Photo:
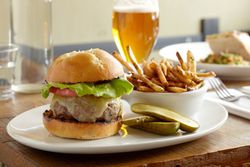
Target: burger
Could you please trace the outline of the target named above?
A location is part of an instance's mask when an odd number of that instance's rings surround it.
[[[73,52],[62,55],[55,59],[49,68],[45,84],[42,90],[42,97],[47,98],[51,92],[53,95],[49,110],[46,110],[43,114],[43,122],[46,129],[52,134],[58,137],[80,139],[96,139],[103,138],[117,134],[121,127],[122,111],[122,106],[120,97],[125,94],[129,94],[133,89],[132,84],[123,78],[124,73],[122,65],[111,55],[106,51],[99,49],[92,49],[85,51]]]

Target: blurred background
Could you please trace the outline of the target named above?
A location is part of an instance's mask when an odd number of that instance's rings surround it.
[[[172,37],[184,37],[200,34],[201,30],[201,20],[208,18],[218,18],[218,23],[219,31],[242,30],[250,30],[249,8],[250,4],[250,0],[180,0],[159,0],[160,4],[160,25],[159,38]],[[77,44],[87,44],[105,42],[113,42],[111,27],[111,19],[113,3],[113,0],[52,0],[52,9],[53,42],[55,46]],[[10,40],[9,25],[9,0],[0,0],[0,43],[5,43]],[[32,0],[27,7],[32,8],[33,5],[37,5],[35,0]],[[35,40],[37,34],[31,34]],[[29,16],[33,18],[37,16]],[[54,53],[57,53],[56,48]]]

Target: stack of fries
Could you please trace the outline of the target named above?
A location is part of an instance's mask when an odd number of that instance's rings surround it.
[[[142,68],[137,62],[135,57],[130,47],[128,45],[127,50],[128,54],[133,67],[127,62],[116,52],[113,53],[114,57],[131,73],[127,78],[135,87],[135,90],[146,92],[173,92],[177,93],[191,91],[200,88],[204,82],[202,78],[207,77],[214,77],[216,73],[212,72],[198,73],[196,70],[196,63],[192,54],[189,50],[187,53],[187,62],[185,63],[180,55],[177,51],[176,55],[179,61],[179,64],[174,66],[173,63],[165,59],[158,62],[154,60],[142,63]]]

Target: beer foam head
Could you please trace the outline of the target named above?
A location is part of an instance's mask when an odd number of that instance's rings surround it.
[[[154,6],[149,6],[145,5],[145,6],[140,5],[136,5],[134,6],[115,6],[113,10],[116,12],[131,13],[150,13],[154,12],[158,13],[159,11],[158,7]]]

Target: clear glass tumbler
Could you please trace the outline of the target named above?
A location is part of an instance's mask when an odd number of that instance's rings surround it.
[[[19,54],[16,59],[15,78],[13,88],[14,92],[30,93],[39,92],[46,75],[48,67],[51,62],[53,58],[52,31],[52,0],[11,0],[11,22],[12,42],[18,46],[19,50]]]
[[[115,42],[118,49],[122,56],[126,57],[128,61],[128,54],[126,48],[129,45],[133,51],[138,62],[142,62],[142,60],[147,58],[150,54],[153,48],[156,41],[159,29],[159,7],[158,0],[116,0],[113,8],[112,25],[112,31]]]
[[[11,98],[13,94],[11,87],[13,83],[14,78],[15,60],[18,53],[18,49],[15,45],[11,45],[8,44],[4,45],[0,45],[0,100],[5,100]]]

